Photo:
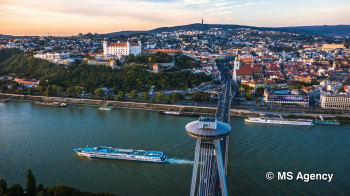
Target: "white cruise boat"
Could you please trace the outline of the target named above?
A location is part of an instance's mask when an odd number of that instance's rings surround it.
[[[143,150],[123,149],[114,148],[110,147],[100,146],[98,147],[90,147],[74,149],[74,150],[78,155],[85,156],[91,158],[101,158],[112,159],[133,160],[138,161],[157,162],[166,162],[167,158],[167,157],[163,152],[147,151]]]
[[[255,118],[249,117],[251,118],[245,119],[245,122],[252,123],[270,124],[274,124],[289,125],[298,125],[309,126],[313,126],[314,124],[315,123],[311,120],[307,119],[293,119],[275,118],[271,118],[265,117]]]

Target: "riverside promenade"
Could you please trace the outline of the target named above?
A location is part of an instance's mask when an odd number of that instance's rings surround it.
[[[9,100],[18,101],[28,101],[33,102],[37,101],[58,102],[63,102],[69,105],[97,106],[104,106],[108,101],[108,105],[118,108],[124,108],[144,110],[161,111],[172,111],[193,112],[203,114],[215,115],[216,111],[216,106],[187,105],[166,104],[152,103],[139,102],[123,101],[113,101],[103,100],[89,99],[77,98],[55,97],[51,97],[31,95],[10,94],[6,93],[0,93],[0,97],[4,98],[13,97]],[[313,113],[307,113],[300,110],[299,112],[277,111],[272,111],[252,110],[248,107],[246,108],[230,108],[230,116],[245,117],[257,117],[267,115],[275,115],[303,117],[313,118],[314,119],[321,115],[331,115],[335,117],[339,117],[344,118],[343,122],[350,122],[350,114],[335,114]]]

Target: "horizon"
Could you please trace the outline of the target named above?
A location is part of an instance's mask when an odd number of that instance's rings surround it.
[[[327,25],[329,24],[321,25],[315,25],[295,26],[273,26],[269,27],[265,26],[252,26],[237,24],[208,24],[204,23],[204,25],[234,25],[251,27],[264,28],[279,28],[306,27],[315,27],[320,26],[318,27],[325,26],[350,26],[350,24],[343,24]],[[89,34],[89,33],[94,34],[96,33],[100,35],[104,34],[108,34],[122,32],[128,32],[128,31],[132,32],[134,31],[136,33],[140,31],[151,31],[160,28],[170,28],[180,26],[192,25],[197,24],[202,24],[200,23],[190,23],[192,24],[187,24],[171,26],[164,26],[156,27],[151,29],[143,30],[125,30],[109,32],[105,33],[93,32],[79,32],[83,34],[84,35]],[[76,36],[79,34],[63,35],[51,35],[53,34],[45,35],[46,34],[38,35],[17,35],[5,34],[0,32],[0,35],[11,36],[15,36],[19,37],[23,36],[24,37],[28,37],[32,36],[34,37],[41,36],[60,37],[67,37]]]
[[[38,0],[34,0],[30,2],[19,0],[2,0],[0,3],[0,34],[19,36],[46,36],[49,34],[53,36],[73,36],[79,33],[93,33],[104,34],[123,31],[147,31],[158,28],[165,27],[182,26],[185,20],[188,24],[201,23],[203,14],[204,20],[204,24],[227,24],[260,27],[282,27],[338,25],[342,24],[349,25],[348,18],[350,18],[350,2],[343,0],[336,0],[331,2],[324,0],[319,1],[313,0],[305,2],[300,0],[292,1],[294,2],[272,0],[268,1],[258,0],[252,0],[249,2],[242,0],[233,1],[223,0],[135,0],[126,2],[119,0],[78,0],[71,2],[68,0],[53,0],[49,2]]]

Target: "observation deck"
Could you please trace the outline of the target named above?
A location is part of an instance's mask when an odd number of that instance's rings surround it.
[[[231,126],[226,123],[217,120],[216,118],[200,117],[199,120],[188,123],[185,128],[186,128],[187,133],[192,137],[199,139],[219,139],[229,135],[231,128]]]

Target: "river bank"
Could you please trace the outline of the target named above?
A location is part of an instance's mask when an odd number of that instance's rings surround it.
[[[116,108],[123,108],[144,110],[159,111],[179,111],[189,113],[195,113],[207,115],[215,115],[216,111],[216,107],[198,106],[190,106],[178,105],[166,104],[150,103],[138,102],[116,101],[97,100],[91,99],[74,98],[56,97],[50,97],[30,95],[8,94],[4,93],[0,93],[0,97],[5,98],[12,97],[11,100],[22,101],[29,101],[34,102],[38,101],[55,102],[62,102],[71,105],[96,106],[104,106],[108,101],[108,106],[112,106]],[[277,116],[281,115],[288,118],[305,118],[314,119],[323,114],[311,113],[294,113],[282,112],[260,111],[253,111],[246,109],[241,109],[231,108],[230,113],[231,116],[242,117],[256,117],[268,115]],[[335,114],[331,114],[341,122],[350,122],[350,115]]]

